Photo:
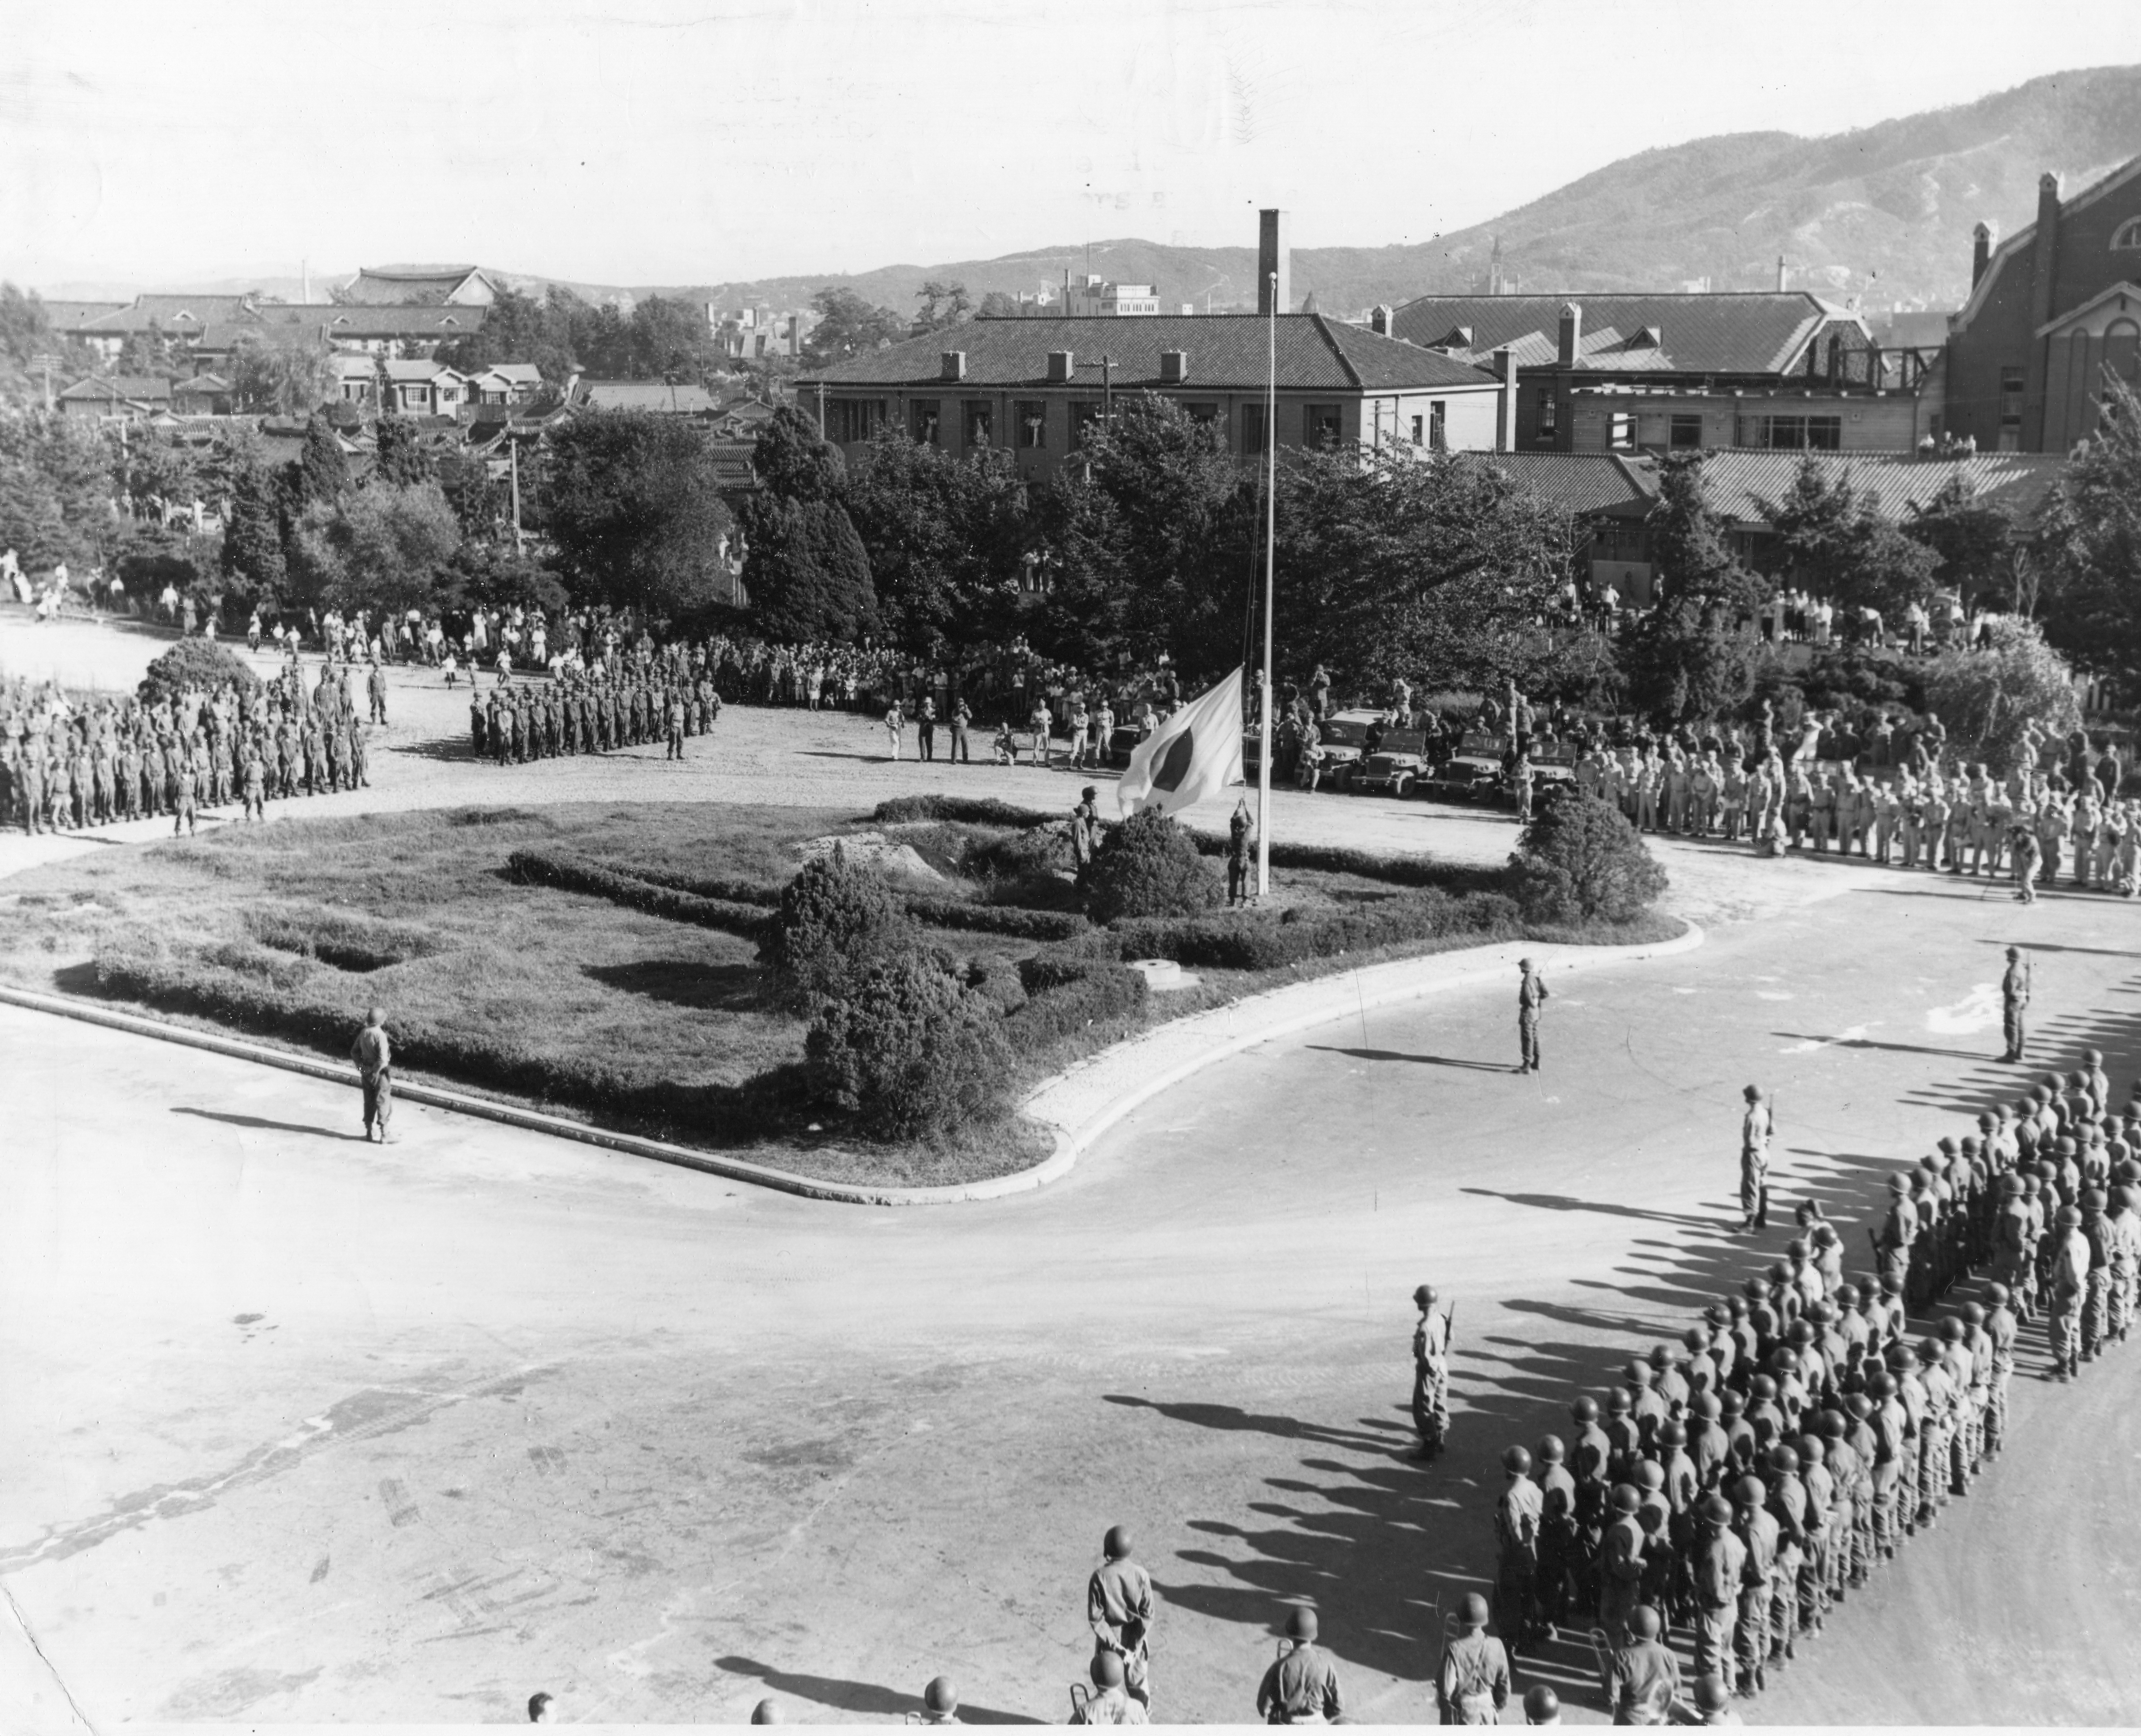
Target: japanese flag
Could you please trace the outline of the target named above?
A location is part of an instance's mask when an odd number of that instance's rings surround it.
[[[1243,671],[1238,668],[1213,688],[1175,713],[1137,747],[1117,787],[1118,811],[1125,817],[1150,807],[1171,814],[1219,792],[1242,778]]]

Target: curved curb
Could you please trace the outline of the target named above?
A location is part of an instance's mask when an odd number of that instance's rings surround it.
[[[1155,1096],[1213,1064],[1265,1041],[1376,1008],[1398,1005],[1508,973],[1520,957],[1532,957],[1543,971],[1569,973],[1589,966],[1636,961],[1691,951],[1706,938],[1692,922],[1667,941],[1617,947],[1585,947],[1514,942],[1395,961],[1273,990],[1140,1032],[1042,1083],[1025,1099],[1021,1110],[1051,1129],[1056,1149],[1042,1163],[1005,1176],[943,1187],[873,1187],[824,1180],[584,1124],[435,1085],[396,1081],[396,1095],[403,1099],[815,1200],[888,1207],[986,1202],[1037,1189],[1069,1173],[1086,1149],[1119,1121]],[[359,1082],[354,1067],[66,997],[0,985],[0,1003],[177,1044],[355,1089]]]

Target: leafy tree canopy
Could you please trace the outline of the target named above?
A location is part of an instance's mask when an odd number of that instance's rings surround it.
[[[852,289],[829,286],[816,292],[811,303],[819,318],[804,341],[804,359],[807,366],[816,366],[870,352],[904,339],[908,334],[908,322],[894,311],[870,304]]]
[[[672,619],[719,602],[726,576],[721,552],[735,523],[720,494],[704,432],[696,425],[667,416],[618,412],[577,416],[554,435],[544,494],[549,531],[559,550],[561,573],[577,598],[644,610],[658,619]]]

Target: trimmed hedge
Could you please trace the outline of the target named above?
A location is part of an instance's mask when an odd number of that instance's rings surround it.
[[[1061,975],[1043,991],[1037,991],[1025,966],[1036,962],[1031,959],[1022,962],[1021,974],[1031,998],[1002,1022],[1005,1034],[1016,1051],[1030,1055],[1066,1036],[1082,1032],[1095,1023],[1125,1017],[1142,1011],[1149,997],[1149,986],[1143,974],[1120,965],[1083,961],[1076,975]]]
[[[694,895],[623,873],[588,860],[526,850],[511,853],[508,869],[518,883],[594,895],[660,917],[729,932],[752,940],[762,940],[770,917],[764,908],[737,902]]]
[[[637,1125],[736,1139],[779,1133],[798,1126],[806,1112],[799,1066],[778,1067],[737,1085],[696,1085],[636,1078],[573,1058],[524,1051],[490,1041],[478,1030],[448,1027],[398,1017],[390,1021],[397,1065],[539,1102],[623,1119]],[[101,993],[284,1040],[338,1060],[346,1059],[357,1024],[347,1010],[314,991],[308,981],[314,966],[286,954],[237,942],[194,959],[118,943],[96,957],[93,968]]]
[[[611,864],[613,871],[629,878],[698,897],[774,909],[780,905],[782,888],[776,885],[723,877],[703,877],[639,866],[619,867]]]
[[[271,905],[248,909],[242,916],[247,932],[263,947],[308,959],[315,959],[345,971],[367,972],[436,954],[441,949],[436,935],[421,927],[317,906]]]
[[[1340,847],[1274,839],[1270,847],[1270,861],[1273,868],[1342,873],[1414,888],[1449,889],[1487,888],[1504,878],[1502,870],[1443,863],[1427,857],[1390,855]],[[1228,838],[1204,831],[1189,831],[1201,853],[1223,858],[1230,848]]]
[[[993,798],[976,798],[930,794],[899,797],[883,801],[873,810],[870,818],[879,824],[934,821],[1000,825],[1022,829],[1050,824],[1062,819],[1060,814],[1020,808]]]
[[[1084,917],[1073,912],[1039,911],[1013,905],[987,905],[916,895],[904,900],[908,914],[921,922],[941,928],[995,933],[1044,942],[1061,942],[1085,931],[1090,926]]]

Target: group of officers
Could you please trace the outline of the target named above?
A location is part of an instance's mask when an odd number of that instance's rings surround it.
[[[240,802],[247,819],[263,819],[265,801],[367,786],[367,724],[357,713],[349,666],[322,665],[317,685],[308,689],[294,664],[256,691],[227,683],[151,699],[103,697],[82,704],[52,691],[17,691],[0,714],[0,808],[27,833],[83,829],[145,819],[171,817],[176,834],[194,831],[199,808]],[[383,681],[372,711],[383,717]]]
[[[2066,1382],[2129,1335],[2141,1302],[2141,1096],[2115,1109],[2099,1054],[2089,1050],[2072,1073],[2047,1075],[2014,1103],[1981,1113],[1976,1129],[1888,1179],[1889,1208],[1871,1236],[1878,1271],[1847,1281],[1843,1238],[1809,1200],[1784,1260],[1625,1370],[1619,1388],[1573,1401],[1571,1434],[1506,1449],[1494,1522],[1498,1550],[1490,1635],[1469,1625],[1445,1648],[1444,1721],[1496,1722],[1511,1693],[1508,1660],[1577,1623],[1587,1628],[1617,1723],[1727,1722],[1730,1697],[1757,1694],[1845,1597],[1958,1497],[2003,1446],[2019,1332],[2043,1317],[2053,1379]],[[1447,1430],[1449,1320],[1426,1286],[1416,1293],[1415,1414],[1428,1457]],[[1915,1334],[1910,1316],[1931,1312],[1973,1273],[1987,1278],[1979,1292]],[[1676,1626],[1692,1640],[1692,1687],[1668,1644]]]
[[[643,650],[628,657],[615,652],[584,668],[562,670],[554,679],[540,686],[501,678],[497,686],[471,696],[470,723],[473,751],[502,765],[544,758],[601,753],[661,741],[667,759],[682,760],[687,739],[706,734],[718,719],[723,701],[702,661],[696,670],[677,656]]]

